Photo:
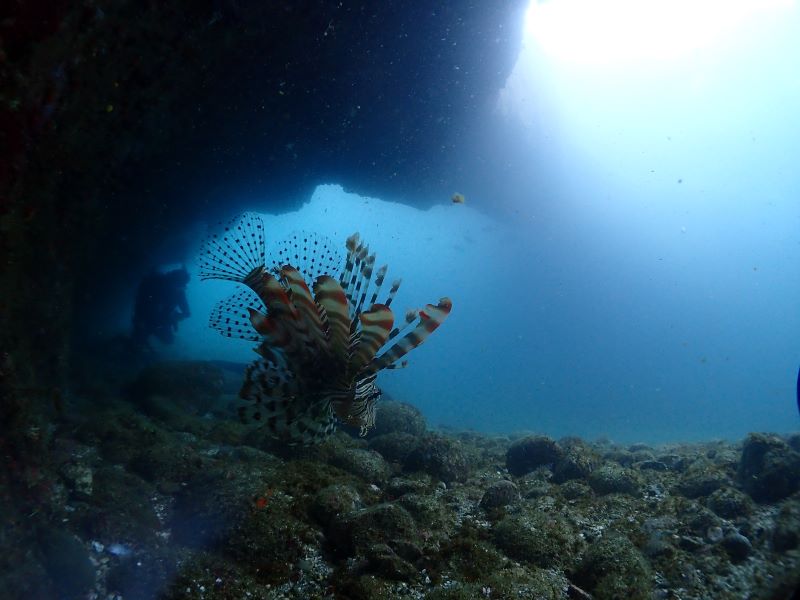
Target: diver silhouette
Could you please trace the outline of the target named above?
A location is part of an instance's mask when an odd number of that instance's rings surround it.
[[[132,342],[141,347],[148,347],[150,335],[165,344],[171,344],[180,321],[190,317],[190,312],[186,296],[186,286],[189,280],[189,274],[185,267],[164,273],[153,270],[142,279],[137,289],[132,323],[133,327]]]

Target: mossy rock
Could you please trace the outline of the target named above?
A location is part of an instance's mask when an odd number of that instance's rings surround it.
[[[377,543],[386,543],[393,547],[395,543],[417,542],[417,527],[411,515],[402,507],[396,504],[384,503],[334,518],[327,531],[327,536],[335,552],[350,556]]]
[[[714,466],[707,463],[695,465],[683,475],[677,486],[678,491],[685,496],[693,499],[710,495],[716,491],[731,484],[730,480],[725,474],[721,472]]]
[[[578,440],[569,440],[566,442],[562,441],[561,445],[564,449],[564,454],[556,461],[554,469],[554,481],[557,483],[563,483],[570,480],[583,479],[588,478],[591,474],[602,462],[599,456],[586,444]]]
[[[576,530],[562,516],[531,511],[507,516],[493,528],[493,538],[495,545],[512,558],[543,568],[552,568],[567,569],[574,565],[583,543]]]
[[[382,456],[375,451],[356,448],[337,448],[331,453],[330,463],[356,476],[367,483],[384,483],[391,473],[391,469]]]
[[[318,491],[313,500],[311,506],[310,511],[313,517],[323,526],[327,526],[335,517],[348,514],[358,509],[362,508],[363,504],[360,496],[357,490],[351,486],[344,484],[335,484],[326,487]]]
[[[394,401],[386,401],[378,404],[376,411],[376,418],[375,427],[370,431],[369,438],[391,433],[404,433],[416,436],[421,436],[425,433],[427,426],[423,415],[417,408],[407,403]]]
[[[480,598],[529,598],[539,600],[565,600],[569,597],[565,593],[570,584],[564,575],[554,570],[546,570],[515,565],[508,566],[476,582],[456,582],[448,581],[446,585],[438,586],[426,594],[426,600],[474,600]]]
[[[210,471],[190,482],[177,494],[171,524],[173,535],[179,543],[192,547],[202,547],[215,546],[225,542],[230,531],[248,517],[255,509],[259,498],[264,498],[270,503],[275,492],[277,477],[272,470],[263,468],[256,464],[235,465],[229,470],[219,469]]]
[[[401,464],[405,462],[407,458],[416,448],[419,442],[419,438],[409,433],[395,432],[378,436],[370,439],[369,444],[370,449],[380,453],[387,461]]]
[[[302,521],[290,515],[292,501],[283,496],[272,495],[267,501],[265,505],[257,504],[245,514],[244,518],[235,524],[222,544],[225,554],[233,559],[237,564],[242,565],[260,581],[274,583],[286,581],[295,569],[296,564],[303,556],[306,546],[315,545],[321,537],[320,533]]]
[[[598,600],[617,600],[623,598],[627,600],[650,600],[652,596],[653,576],[648,562],[628,538],[615,532],[607,532],[597,541],[590,546],[583,558],[576,572],[575,580],[580,586],[589,591]]]
[[[718,515],[723,518],[730,519],[745,516],[751,513],[753,509],[753,502],[746,494],[734,488],[728,487],[724,487],[713,492],[706,500],[706,505]]]
[[[607,464],[593,471],[589,479],[589,485],[597,494],[625,494],[633,496],[637,496],[641,494],[643,484],[641,476],[637,472],[611,464]]]
[[[546,436],[528,436],[512,443],[506,454],[506,465],[511,475],[521,476],[532,471],[541,466],[552,467],[564,456],[564,452],[553,439]]]
[[[422,439],[419,444],[407,458],[405,464],[406,471],[423,471],[447,483],[457,481],[462,482],[466,480],[470,469],[465,447],[459,442],[453,439],[438,435],[429,435]]]
[[[764,434],[749,434],[744,443],[738,473],[739,480],[747,493],[758,502],[773,502],[788,497],[800,488],[800,454],[777,436]]]
[[[783,552],[800,547],[800,501],[789,501],[782,506],[775,521],[775,527],[772,538],[774,548],[779,552]]]

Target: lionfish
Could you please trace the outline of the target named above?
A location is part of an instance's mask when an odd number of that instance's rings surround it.
[[[347,238],[345,266],[341,270],[341,257],[327,237],[311,233],[296,233],[278,243],[267,259],[264,223],[259,216],[248,212],[205,240],[200,255],[201,279],[224,279],[244,284],[245,288],[214,306],[209,325],[225,336],[260,342],[254,350],[261,356],[247,367],[240,397],[249,403],[238,411],[242,420],[261,422],[271,436],[290,443],[312,444],[321,441],[334,432],[338,422],[358,428],[362,437],[375,425],[375,407],[382,394],[375,381],[380,370],[404,367],[407,361],[397,361],[423,342],[448,317],[453,303],[447,298],[405,314],[405,323],[397,328],[391,306],[402,280],[394,280],[383,303],[378,302],[388,268],[383,266],[373,273],[376,257],[356,233]],[[400,337],[386,349],[387,343]]]

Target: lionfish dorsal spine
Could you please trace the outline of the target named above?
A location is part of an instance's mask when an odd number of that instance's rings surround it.
[[[369,250],[367,245],[361,242],[353,252],[353,269],[350,279],[345,288],[346,295],[350,305],[351,313],[351,317],[354,316],[354,312],[357,295],[357,289],[360,289],[361,279],[363,276],[363,263],[367,258]]]
[[[328,352],[330,348],[329,340],[326,334],[326,324],[323,320],[324,310],[315,301],[311,291],[300,272],[293,267],[287,265],[281,270],[281,274],[291,295],[291,300],[301,321],[305,324],[305,330],[312,341],[319,349]]]
[[[376,304],[367,311],[359,315],[360,327],[357,340],[350,359],[350,373],[358,373],[371,361],[386,342],[393,327],[394,319],[392,311],[384,305]]]
[[[392,303],[397,293],[402,282],[402,279],[395,279],[392,283],[388,296],[384,303],[387,306],[391,306]]]
[[[349,345],[351,325],[348,300],[342,286],[332,276],[322,275],[314,283],[313,289],[315,301],[326,315],[328,327],[328,339],[331,353],[342,358],[346,358],[349,351]]]
[[[358,301],[351,316],[355,322],[357,315],[362,312],[363,306],[371,281],[376,257],[375,254],[371,254],[361,263],[361,275],[357,282],[353,294],[354,298],[358,295]]]
[[[422,344],[432,332],[436,330],[447,317],[451,311],[452,303],[449,298],[442,298],[436,306],[429,304],[419,312],[420,319],[415,328],[404,336],[381,355],[373,359],[361,373],[362,376],[376,372],[388,367],[412,350]]]
[[[405,323],[400,327],[395,327],[390,333],[388,339],[391,340],[398,336],[401,333],[405,332],[412,323],[418,318],[419,314],[418,310],[411,309],[406,311],[405,318]]]
[[[378,270],[375,277],[375,288],[373,292],[368,306],[372,306],[376,304],[379,295],[387,272],[388,266],[383,264]]]

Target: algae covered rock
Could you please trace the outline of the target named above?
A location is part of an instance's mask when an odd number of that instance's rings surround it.
[[[519,499],[520,495],[518,487],[513,482],[506,480],[502,480],[492,484],[484,493],[479,504],[485,508],[494,508],[508,505]]]
[[[800,546],[800,502],[788,502],[782,506],[776,519],[772,539],[774,547],[779,551],[786,551],[794,549]]]
[[[713,492],[706,501],[706,505],[718,515],[724,518],[731,519],[744,516],[752,512],[753,504],[751,499],[744,493],[734,488],[724,487]]]
[[[569,443],[564,443],[560,444],[564,447],[564,453],[556,462],[554,470],[554,482],[561,483],[571,480],[588,478],[595,468],[597,468],[601,463],[600,457],[587,445],[581,441],[577,440],[569,440]]]
[[[613,493],[626,494],[633,496],[637,496],[641,494],[642,486],[642,481],[640,476],[634,471],[611,464],[607,464],[593,472],[589,479],[589,485],[597,494],[609,494]]]
[[[383,456],[385,460],[394,463],[403,464],[411,452],[417,447],[419,438],[409,433],[396,432],[382,435],[373,438],[369,440],[369,448],[377,452]]]
[[[628,600],[650,600],[652,596],[653,576],[647,561],[626,536],[613,532],[608,532],[590,546],[578,567],[575,580],[598,600],[616,600],[624,598]]]
[[[677,487],[678,491],[685,496],[693,499],[709,495],[723,487],[730,485],[730,479],[723,473],[719,472],[716,468],[709,464],[703,463],[702,465],[694,466],[683,475]]]
[[[413,471],[424,471],[448,484],[454,481],[464,482],[469,472],[469,466],[464,447],[459,441],[447,437],[436,435],[429,435],[422,439],[417,447],[409,455],[405,463],[405,469]]]
[[[568,569],[573,565],[582,546],[582,541],[575,528],[562,517],[537,511],[531,511],[506,516],[493,528],[493,539],[496,546],[502,550],[510,557],[543,568],[553,568]]]
[[[546,436],[529,436],[513,442],[506,453],[506,465],[510,473],[516,476],[521,476],[532,471],[541,466],[555,465],[564,455],[563,451],[554,440]]]
[[[392,470],[380,454],[374,451],[355,448],[335,448],[330,459],[330,463],[354,475],[367,482],[374,483],[381,483],[387,480]]]
[[[362,501],[357,491],[353,487],[343,484],[333,484],[318,491],[313,500],[311,507],[311,514],[323,525],[328,525],[333,518],[350,513],[362,507]]]
[[[424,435],[427,426],[422,414],[416,407],[403,402],[387,401],[379,403],[377,409],[375,426],[370,432],[369,438],[391,433],[404,433],[416,436]]]
[[[351,555],[360,551],[364,551],[374,544],[386,543],[393,547],[400,544],[416,541],[417,533],[417,528],[413,518],[405,509],[396,504],[384,503],[364,509],[335,517],[331,522],[327,532],[327,536],[336,552]]]
[[[740,562],[746,559],[752,551],[752,545],[749,539],[740,533],[733,531],[724,536],[720,543],[730,557],[733,562]]]
[[[785,442],[777,436],[757,433],[748,435],[744,443],[738,473],[739,480],[746,492],[757,502],[773,502],[788,497],[800,488],[800,452],[795,451]]]

